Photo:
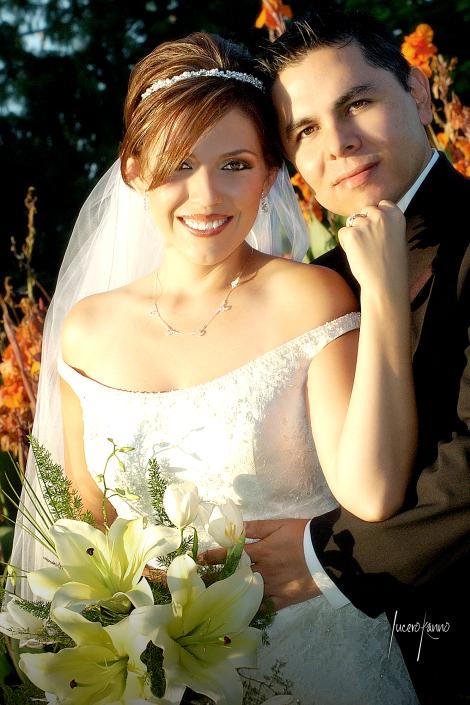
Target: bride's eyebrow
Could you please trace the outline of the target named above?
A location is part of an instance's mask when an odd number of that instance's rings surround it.
[[[224,158],[229,158],[238,156],[244,154],[249,154],[253,156],[257,156],[259,155],[255,152],[249,149],[237,149],[239,150],[235,150],[222,154],[221,157]]]
[[[217,155],[217,159],[226,159],[235,158],[241,155],[249,155],[257,158],[261,155],[259,153],[247,148],[243,149],[233,150],[229,152]],[[185,159],[193,159],[196,161],[198,161],[196,154],[192,153]]]

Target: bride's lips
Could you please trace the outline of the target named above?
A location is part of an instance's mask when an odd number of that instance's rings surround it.
[[[228,215],[218,214],[207,215],[195,215],[191,215],[177,216],[178,221],[188,230],[197,237],[203,237],[205,238],[217,235],[224,230],[233,217]]]
[[[336,187],[351,189],[364,184],[370,179],[379,163],[378,160],[361,165],[351,170],[339,175],[339,177],[334,181],[333,186]]]

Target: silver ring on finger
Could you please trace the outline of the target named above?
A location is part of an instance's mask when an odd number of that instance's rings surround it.
[[[367,213],[363,213],[358,212],[351,214],[346,220],[346,226],[348,227],[352,227],[356,218],[367,218]]]

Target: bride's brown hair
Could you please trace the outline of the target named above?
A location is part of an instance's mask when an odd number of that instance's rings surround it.
[[[140,176],[149,182],[148,188],[153,189],[165,182],[187,157],[200,137],[231,109],[239,109],[251,119],[257,131],[267,168],[280,167],[282,160],[277,128],[277,118],[268,93],[249,83],[234,79],[208,76],[186,79],[161,88],[142,99],[142,94],[157,80],[171,78],[186,71],[216,69],[246,73],[262,81],[263,77],[250,55],[241,47],[216,35],[201,33],[194,33],[182,39],[161,44],[135,66],[130,77],[124,111],[125,133],[120,150],[122,176],[127,183],[132,179],[125,168],[130,157],[139,159]]]

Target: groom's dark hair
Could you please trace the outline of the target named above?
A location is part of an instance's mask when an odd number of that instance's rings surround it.
[[[311,51],[325,47],[344,47],[354,42],[358,44],[367,63],[371,65],[391,72],[406,91],[410,91],[409,84],[410,66],[401,53],[393,36],[381,22],[369,15],[357,12],[348,12],[329,7],[328,8],[315,10],[302,19],[291,23],[285,33],[266,47],[264,55],[260,60],[261,66],[270,75],[272,82],[282,70],[302,60]]]

